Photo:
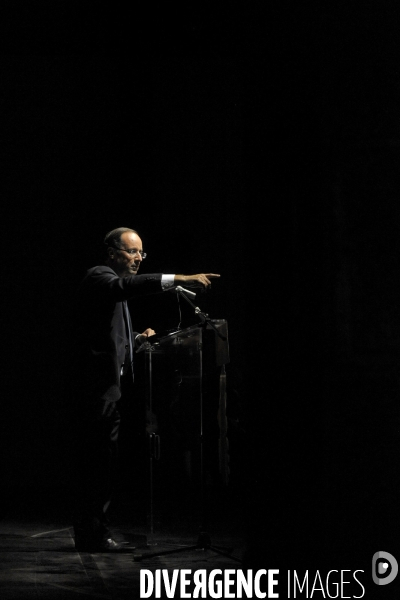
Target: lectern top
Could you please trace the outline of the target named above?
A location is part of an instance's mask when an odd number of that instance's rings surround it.
[[[167,348],[179,344],[195,343],[203,341],[204,334],[207,338],[214,337],[215,341],[215,357],[217,365],[227,364],[229,361],[229,351],[228,338],[227,321],[223,319],[211,319],[212,326],[209,322],[205,325],[195,325],[182,329],[165,332],[151,336],[140,346],[137,352],[147,351],[146,352],[162,351]]]

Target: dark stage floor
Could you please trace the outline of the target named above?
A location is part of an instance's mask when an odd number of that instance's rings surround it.
[[[116,540],[130,542],[136,549],[122,554],[100,554],[80,553],[75,550],[70,519],[59,502],[39,500],[29,504],[22,491],[7,508],[0,523],[0,564],[1,600],[98,598],[117,600],[140,598],[140,571],[146,568],[154,573],[156,569],[166,569],[172,574],[173,569],[207,569],[240,569],[246,550],[244,526],[239,507],[213,507],[210,527],[207,532],[211,547],[200,534],[201,524],[196,521],[197,517],[188,510],[186,514],[163,516],[162,523],[154,518],[141,523],[133,515],[132,507],[128,501],[120,502],[113,518],[113,529]],[[180,597],[178,590],[174,597]]]

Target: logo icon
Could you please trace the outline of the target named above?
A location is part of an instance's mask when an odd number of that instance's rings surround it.
[[[372,577],[375,584],[380,585],[386,585],[392,582],[396,577],[398,573],[398,565],[397,561],[393,555],[387,552],[379,551],[374,554],[372,560]]]

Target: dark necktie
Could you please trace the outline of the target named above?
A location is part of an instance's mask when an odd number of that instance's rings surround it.
[[[132,326],[129,309],[127,304],[127,300],[123,301],[124,310],[124,314],[129,342],[129,360],[130,368],[133,374],[133,353],[132,330]],[[127,368],[126,370],[128,372],[129,372]]]

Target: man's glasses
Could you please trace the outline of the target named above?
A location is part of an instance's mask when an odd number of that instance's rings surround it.
[[[142,250],[133,249],[115,248],[116,250],[123,251],[127,253],[132,256],[139,253],[143,261],[147,256],[147,253]]]

